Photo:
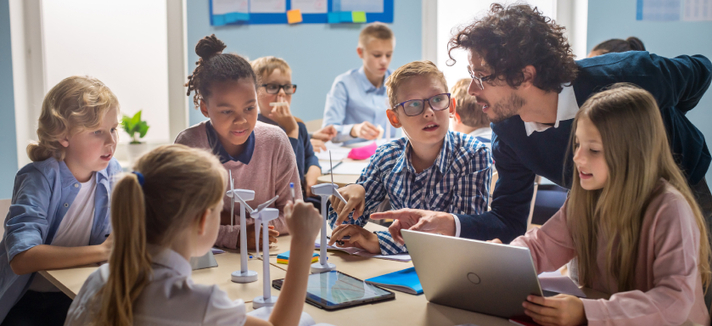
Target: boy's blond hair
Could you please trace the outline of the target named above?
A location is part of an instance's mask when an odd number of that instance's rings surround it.
[[[59,161],[63,160],[65,156],[65,149],[59,141],[83,130],[97,128],[101,123],[105,115],[112,108],[116,108],[118,115],[119,105],[117,98],[109,88],[96,78],[85,76],[73,76],[64,79],[52,88],[46,95],[43,101],[37,130],[38,142],[33,142],[28,145],[26,151],[31,161],[41,161],[53,157]]]
[[[287,73],[291,74],[291,69],[285,60],[283,59],[272,56],[267,56],[256,59],[251,62],[251,65],[256,75],[257,75],[258,83],[262,83],[261,80],[265,77],[270,75],[275,69],[280,69],[283,73]]]
[[[456,103],[456,111],[464,125],[475,128],[478,127],[488,126],[490,122],[488,117],[482,110],[481,106],[476,103],[476,98],[468,93],[469,85],[473,79],[469,78],[465,78],[457,81],[451,89],[451,95]]]
[[[416,76],[428,76],[441,82],[445,90],[447,90],[447,83],[443,73],[439,70],[435,64],[428,60],[423,60],[421,61],[415,61],[405,64],[394,71],[387,79],[385,85],[387,88],[387,93],[390,105],[390,109],[392,109],[398,104],[397,93],[399,88],[408,78]]]
[[[360,31],[358,46],[362,48],[366,46],[368,43],[374,39],[385,40],[391,40],[395,42],[395,37],[392,31],[386,24],[379,22],[375,22],[367,25]]]

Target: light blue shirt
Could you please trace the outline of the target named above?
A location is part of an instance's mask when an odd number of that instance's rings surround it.
[[[361,138],[350,137],[351,128],[356,124],[366,121],[383,128],[384,132],[390,128],[390,137],[395,137],[396,129],[391,126],[387,120],[386,111],[389,107],[385,85],[377,88],[367,79],[363,67],[346,72],[336,77],[329,93],[327,94],[323,120],[323,126],[332,125],[336,128],[338,135],[331,140],[337,142],[353,143],[366,140]],[[391,75],[391,70],[387,70],[383,82]]]
[[[5,223],[4,235],[0,245],[0,307],[0,324],[9,311],[24,294],[36,273],[17,275],[12,271],[9,263],[16,255],[40,244],[51,244],[61,222],[77,195],[81,186],[63,161],[50,158],[45,160],[28,164],[16,174],[11,204]],[[106,169],[96,172],[96,185],[94,204],[94,217],[88,245],[102,244],[111,230],[110,217],[110,196],[115,174],[121,172],[121,166],[113,158]]]

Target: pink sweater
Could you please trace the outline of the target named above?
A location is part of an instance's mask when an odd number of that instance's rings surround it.
[[[592,289],[613,295],[607,300],[582,299],[589,325],[679,325],[688,320],[704,325],[709,325],[710,317],[705,305],[700,275],[698,271],[700,233],[691,209],[681,193],[661,178],[660,186],[665,187],[664,191],[652,200],[645,214],[641,231],[635,278],[635,291],[617,292],[617,281],[605,271],[606,254],[604,240],[599,236],[597,255],[598,264]],[[533,229],[512,241],[512,245],[528,247],[538,273],[556,270],[576,256],[571,236],[566,221],[565,205],[539,229]]]
[[[289,187],[290,181],[295,184],[295,199],[302,199],[301,188],[295,155],[285,132],[277,127],[258,122],[254,128],[255,140],[254,152],[248,165],[238,161],[229,161],[223,164],[226,169],[232,171],[232,175],[235,182],[235,189],[247,189],[255,191],[255,199],[247,203],[253,208],[279,194],[279,198],[270,207],[277,207],[280,211],[279,218],[269,222],[282,236],[289,233],[282,210],[291,199]],[[181,132],[176,138],[175,143],[182,144],[192,147],[210,149],[206,131],[206,122],[204,121]],[[235,225],[221,225],[215,245],[221,247],[233,249],[237,247],[239,231],[239,201],[235,207]],[[229,212],[231,200],[227,195],[224,199],[224,210]],[[254,219],[248,215],[248,223],[252,224]]]

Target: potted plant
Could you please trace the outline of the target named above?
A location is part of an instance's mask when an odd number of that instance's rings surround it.
[[[125,115],[123,115],[121,124],[126,133],[131,137],[131,141],[128,147],[128,158],[130,165],[133,165],[136,160],[148,150],[148,145],[144,142],[140,141],[146,134],[149,128],[147,122],[141,119],[142,110],[139,110],[133,117]]]

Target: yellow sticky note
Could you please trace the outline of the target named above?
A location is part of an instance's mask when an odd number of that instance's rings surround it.
[[[291,10],[287,11],[287,15],[288,23],[291,24],[299,23],[303,21],[302,15],[300,9],[293,9],[295,10]]]

